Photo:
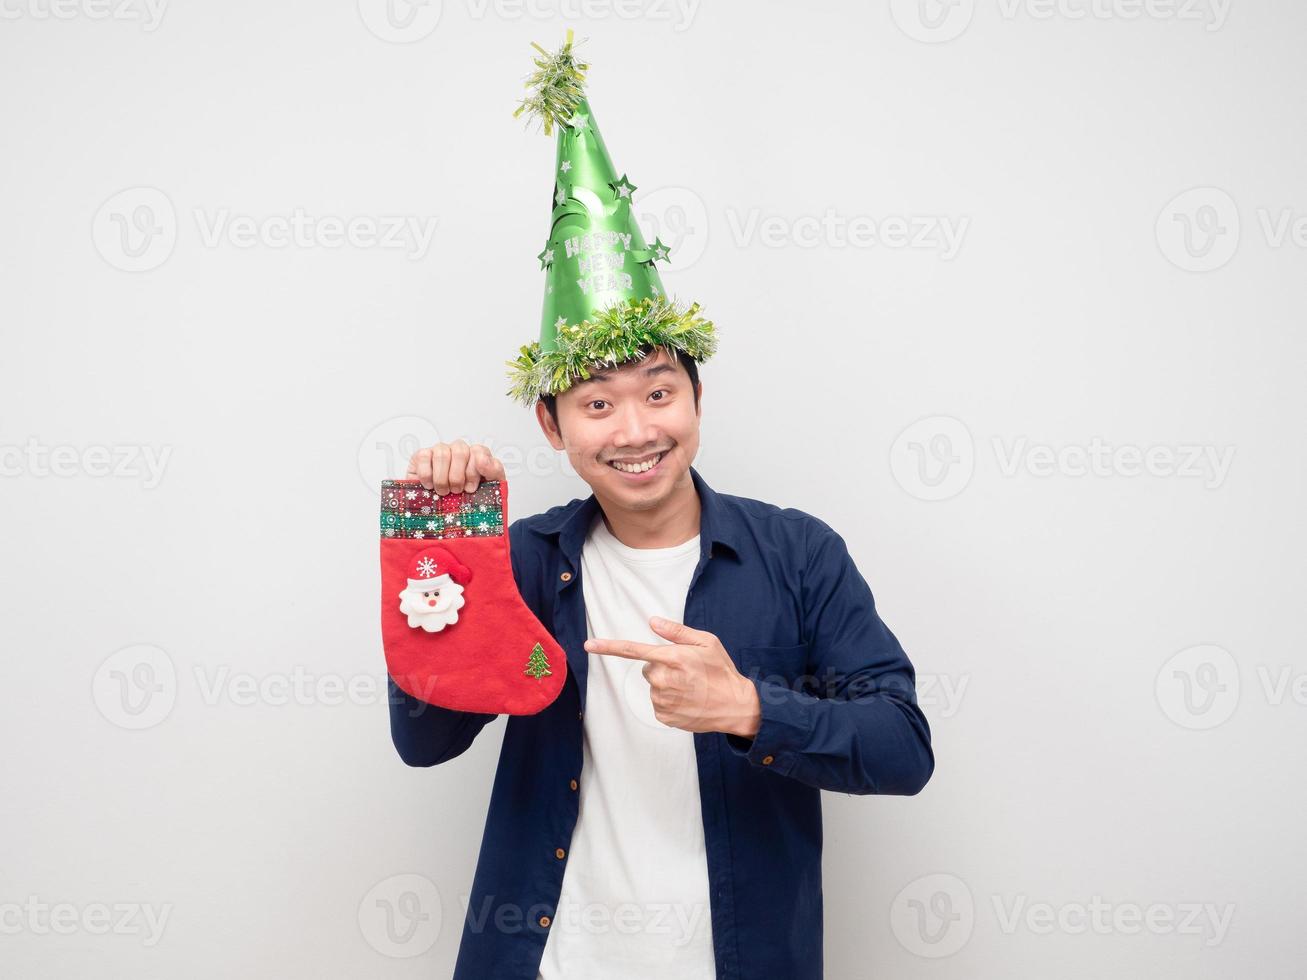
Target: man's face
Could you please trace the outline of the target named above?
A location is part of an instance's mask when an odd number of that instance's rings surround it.
[[[557,397],[558,426],[556,430],[544,404],[537,405],[537,418],[554,448],[567,451],[573,467],[600,499],[635,510],[656,508],[685,479],[699,447],[700,412],[686,367],[661,350],[616,368],[606,365],[591,373],[591,380],[579,382]],[[615,461],[633,464],[618,467]]]

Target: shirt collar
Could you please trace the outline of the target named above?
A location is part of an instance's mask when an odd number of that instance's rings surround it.
[[[699,496],[701,508],[700,524],[701,552],[706,554],[713,545],[720,544],[738,557],[740,528],[735,513],[706,482],[692,465],[689,472],[694,486]],[[559,535],[559,547],[573,565],[578,564],[582,547],[593,520],[600,510],[600,505],[594,493],[574,507],[565,508],[547,521],[543,521],[534,529],[543,535]]]

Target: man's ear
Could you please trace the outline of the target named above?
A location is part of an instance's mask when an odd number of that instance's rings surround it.
[[[543,401],[537,401],[535,408],[537,419],[542,431],[551,445],[556,451],[560,451],[564,448],[559,428],[555,424],[553,419]]]
[[[700,380],[695,386],[696,396],[695,402],[696,414],[701,420],[702,413],[703,401],[702,395],[703,389],[703,384]]]

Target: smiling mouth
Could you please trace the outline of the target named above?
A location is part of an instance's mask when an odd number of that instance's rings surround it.
[[[637,475],[652,469],[663,459],[666,453],[661,452],[636,462],[629,463],[617,461],[609,461],[608,465],[620,472]]]

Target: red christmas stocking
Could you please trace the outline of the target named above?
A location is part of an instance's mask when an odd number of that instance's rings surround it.
[[[508,482],[484,480],[475,492],[436,495],[416,481],[383,481],[381,496],[381,606],[383,646],[389,674],[401,689],[423,702],[468,712],[520,715],[535,714],[555,701],[568,673],[565,653],[522,600],[511,571],[507,522]]]

